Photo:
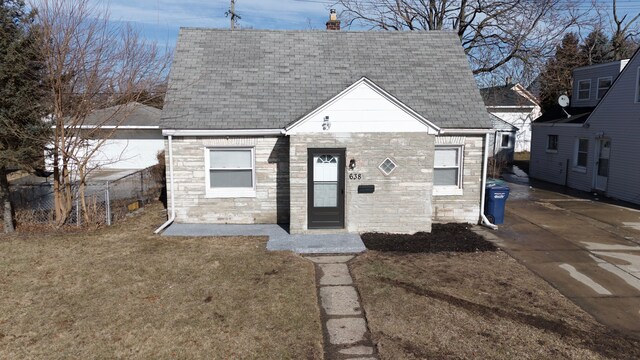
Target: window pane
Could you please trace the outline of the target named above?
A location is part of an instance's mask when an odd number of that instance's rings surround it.
[[[501,146],[504,147],[508,147],[509,145],[509,138],[510,138],[508,134],[504,134],[502,135],[502,139]]]
[[[577,162],[577,166],[584,167],[588,166],[587,165],[587,153],[581,153],[583,152],[579,153],[578,152]]]
[[[579,83],[579,89],[582,90],[589,90],[590,88],[590,82],[588,81],[583,81]]]
[[[244,187],[251,188],[253,187],[252,178],[252,170],[210,170],[210,186],[213,188],[228,188],[230,187],[235,188]]]
[[[454,167],[458,166],[458,149],[436,149],[434,157],[434,167]]]
[[[588,152],[588,139],[580,139],[579,142],[579,147],[578,151],[581,152]]]
[[[248,168],[252,168],[251,157],[251,150],[210,150],[210,164],[211,168],[221,169]]]
[[[314,207],[336,207],[337,205],[338,194],[337,191],[338,186],[337,182],[324,182],[322,183],[314,182]]]
[[[452,169],[434,169],[434,185],[449,185],[458,186],[458,171],[457,167]]]

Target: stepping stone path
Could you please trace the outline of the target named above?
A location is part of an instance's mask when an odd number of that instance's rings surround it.
[[[347,263],[353,256],[315,256],[306,258],[315,264],[317,284],[317,293],[321,310],[321,320],[323,325],[325,359],[378,359],[377,353],[369,332],[364,312],[361,305],[358,293],[354,285]]]

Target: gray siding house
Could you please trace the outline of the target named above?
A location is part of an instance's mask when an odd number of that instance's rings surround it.
[[[481,217],[487,149],[491,124],[458,38],[453,32],[379,32],[224,30],[185,28],[180,31],[161,123],[166,142],[170,222],[234,224],[276,223],[287,224],[291,233],[358,232],[372,231],[406,233],[430,231],[432,222],[454,222],[477,223]]]
[[[500,161],[506,161],[508,162],[513,161],[515,145],[517,137],[518,128],[494,115],[491,115],[491,119],[493,131],[489,138],[489,146],[490,156],[491,156]]]
[[[636,53],[631,59],[575,69],[573,73],[574,83],[570,107],[566,108],[568,116],[559,108],[546,113],[533,123],[533,135],[530,173],[531,177],[567,186],[585,191],[596,191],[610,197],[634,203],[640,204],[640,163],[636,160],[640,151],[640,124],[640,52]]]

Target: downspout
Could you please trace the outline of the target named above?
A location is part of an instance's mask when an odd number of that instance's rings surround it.
[[[496,225],[491,223],[485,215],[484,213],[486,185],[487,170],[488,164],[488,152],[489,132],[485,136],[483,162],[483,166],[481,182],[481,195],[480,218],[480,224],[494,230],[499,229]]]
[[[174,221],[176,216],[175,209],[174,181],[173,168],[173,162],[172,139],[172,135],[168,135],[169,159],[169,181],[171,198],[170,207],[170,216],[168,220],[157,229],[153,232],[156,234],[160,233],[162,231],[167,227]]]

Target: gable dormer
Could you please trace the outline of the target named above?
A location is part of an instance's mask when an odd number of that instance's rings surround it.
[[[573,70],[572,107],[595,107],[610,87],[617,76],[624,68],[629,60],[627,59],[607,63],[580,67]]]

